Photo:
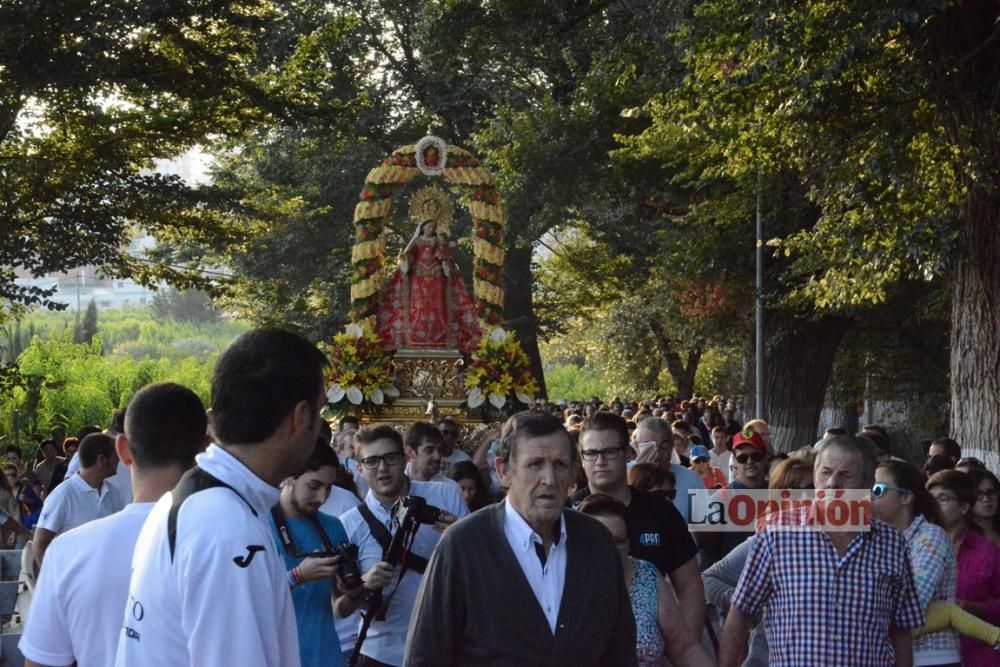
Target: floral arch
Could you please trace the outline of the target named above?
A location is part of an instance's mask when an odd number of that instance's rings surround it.
[[[488,331],[502,322],[503,301],[502,272],[505,255],[503,246],[505,219],[501,204],[502,199],[491,174],[481,166],[480,160],[464,149],[451,145],[434,136],[427,136],[416,144],[400,147],[368,173],[354,214],[355,242],[352,252],[351,320],[357,323],[367,323],[373,326],[384,276],[386,239],[385,222],[392,209],[392,199],[399,189],[420,176],[439,177],[460,190],[459,203],[467,208],[472,218],[473,252],[473,296],[476,309],[483,331]]]

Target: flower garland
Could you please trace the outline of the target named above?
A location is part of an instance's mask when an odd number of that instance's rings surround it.
[[[375,408],[399,396],[399,391],[392,383],[393,378],[390,369],[390,359],[382,349],[380,339],[368,324],[346,326],[344,333],[336,334],[326,350],[330,365],[325,378],[328,386],[327,397],[330,404],[335,405],[346,400],[342,407],[346,408],[348,403],[357,406]]]
[[[434,171],[440,167],[440,176],[461,190],[461,204],[467,206],[473,221],[473,295],[478,315],[484,330],[501,323],[503,305],[502,272],[505,255],[503,246],[505,223],[501,197],[492,176],[471,153],[455,146],[448,146],[437,137],[425,137],[419,144],[401,147],[368,174],[354,213],[355,243],[352,253],[351,316],[352,321],[373,324],[378,305],[378,295],[384,279],[385,249],[384,222],[391,209],[393,195],[402,187],[422,175],[421,165]],[[432,149],[439,151],[436,163]]]
[[[475,411],[486,403],[504,414],[512,414],[515,410],[515,401],[528,407],[539,388],[531,373],[529,358],[519,343],[514,333],[509,333],[500,328],[495,328],[489,335],[482,338],[466,370],[464,383],[466,388],[468,408]]]

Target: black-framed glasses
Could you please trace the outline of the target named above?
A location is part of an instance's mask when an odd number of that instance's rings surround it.
[[[993,489],[987,490],[976,490],[976,496],[977,500],[988,499],[996,499],[998,495],[997,490]]]
[[[763,462],[766,455],[761,452],[745,452],[736,455],[734,458],[740,464],[745,464],[751,461],[758,463]]]
[[[608,461],[616,459],[624,449],[620,447],[608,448],[600,450],[586,449],[581,451],[581,456],[584,460],[591,461],[595,461],[599,457],[606,461]]]
[[[906,494],[911,493],[911,491],[897,487],[889,485],[883,482],[878,482],[873,485],[871,491],[873,498],[880,498],[886,495],[890,491],[895,491],[901,494]]]
[[[360,460],[361,463],[366,469],[373,470],[377,469],[383,462],[387,467],[391,467],[397,465],[402,462],[404,456],[402,452],[391,452],[380,456],[372,456],[366,457]]]

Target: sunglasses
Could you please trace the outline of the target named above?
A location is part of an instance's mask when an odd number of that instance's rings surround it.
[[[759,452],[754,452],[752,453],[742,453],[735,456],[735,460],[740,464],[745,464],[751,461],[758,463],[764,461],[766,454]]]
[[[875,498],[880,498],[886,495],[890,491],[895,491],[901,494],[906,494],[911,493],[911,491],[889,485],[883,482],[879,482],[874,484],[871,490],[872,496]]]

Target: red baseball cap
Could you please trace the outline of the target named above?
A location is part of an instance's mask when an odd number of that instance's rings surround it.
[[[767,452],[767,448],[760,434],[750,429],[746,429],[734,435],[732,449],[735,450],[741,447],[748,446],[762,452]]]

